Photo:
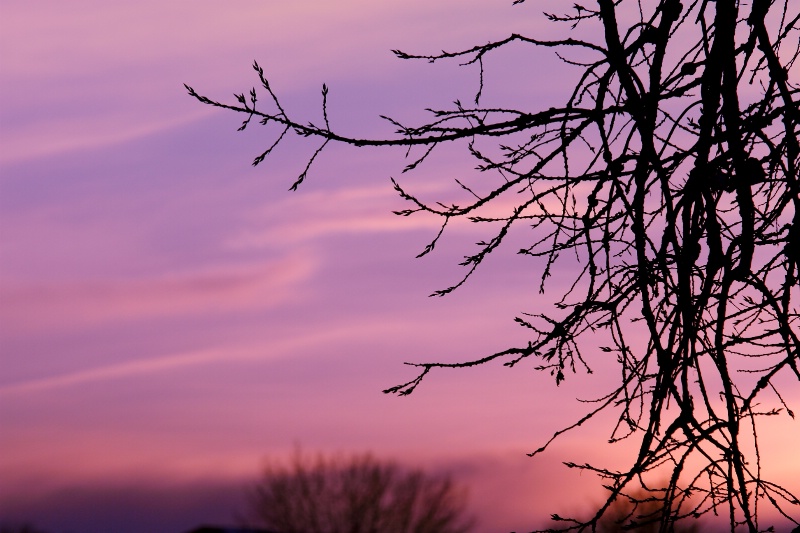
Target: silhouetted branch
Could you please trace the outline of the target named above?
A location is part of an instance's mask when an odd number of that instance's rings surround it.
[[[518,253],[544,259],[540,289],[557,265],[577,267],[577,274],[551,313],[523,314],[515,320],[532,335],[527,345],[456,363],[408,363],[420,372],[414,379],[383,391],[407,396],[435,369],[472,367],[497,361],[511,367],[535,357],[558,384],[580,367],[590,374],[593,364],[617,364],[621,379],[576,422],[555,433],[533,456],[548,447],[557,437],[601,413],[615,413],[610,442],[638,437],[640,449],[624,471],[612,471],[586,464],[569,464],[602,476],[608,484],[609,498],[591,519],[565,519],[568,530],[595,529],[616,500],[627,497],[636,507],[657,500],[660,511],[644,517],[662,531],[670,531],[676,520],[723,511],[732,528],[740,526],[753,533],[761,530],[759,505],[765,501],[797,525],[798,499],[784,488],[763,478],[757,428],[759,417],[794,413],[778,389],[778,376],[800,378],[797,298],[800,294],[800,88],[798,84],[800,5],[788,0],[755,2],[654,0],[636,4],[598,0],[594,6],[574,5],[567,14],[545,14],[555,24],[567,23],[573,33],[565,39],[541,40],[520,34],[453,52],[417,55],[394,51],[398,58],[434,62],[453,60],[479,68],[474,109],[455,101],[451,109],[431,110],[432,120],[413,127],[384,116],[396,129],[395,137],[374,139],[341,136],[327,120],[327,86],[323,86],[323,127],[299,123],[284,109],[257,63],[254,67],[271,100],[269,110],[256,109],[256,91],[235,96],[239,104],[224,104],[187,89],[200,102],[246,115],[242,129],[256,116],[264,125],[278,125],[277,139],[253,163],[260,163],[289,133],[321,141],[292,189],[306,177],[313,161],[329,142],[361,146],[396,146],[425,148],[402,172],[414,171],[438,145],[463,139],[481,179],[461,178],[455,182],[469,201],[444,198],[427,203],[392,179],[395,190],[412,207],[395,212],[402,217],[426,213],[441,218],[441,228],[419,256],[432,252],[452,220],[461,216],[494,232],[460,263],[467,271],[455,283],[433,294],[441,297],[463,285],[515,227],[526,226],[531,243]],[[577,74],[577,85],[565,92],[564,105],[543,110],[479,106],[485,91],[483,66],[493,52],[513,43],[554,50]],[[663,471],[671,471],[665,486],[647,488],[654,499],[637,496],[635,490]],[[632,332],[647,334],[641,343]]]

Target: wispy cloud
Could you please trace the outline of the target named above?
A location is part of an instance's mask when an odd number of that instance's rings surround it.
[[[54,155],[60,155],[77,151],[104,148],[137,140],[200,121],[211,113],[208,109],[163,119],[153,118],[143,121],[133,113],[123,114],[114,119],[107,117],[92,120],[85,117],[79,121],[66,119],[54,119],[26,124],[2,136],[2,148],[0,152],[0,163],[9,164]]]
[[[288,197],[277,205],[271,203],[269,207],[253,212],[248,216],[249,226],[230,239],[228,245],[233,249],[292,246],[300,242],[341,234],[367,233],[389,231],[406,231],[414,229],[435,227],[436,221],[428,217],[401,218],[391,213],[392,205],[397,209],[396,193],[389,187],[384,185],[329,192],[316,191]],[[302,220],[301,224],[290,224],[286,220]]]
[[[245,345],[231,344],[204,349],[150,356],[145,356],[132,360],[83,369],[51,376],[40,377],[21,381],[0,386],[0,395],[40,392],[55,389],[65,388],[97,382],[140,377],[172,371],[183,368],[221,363],[228,365],[234,362],[259,361],[284,357],[302,350],[309,350],[343,340],[354,338],[364,325],[356,326],[340,326],[300,336],[293,335],[288,337],[268,340]],[[396,328],[388,324],[376,324],[370,326],[370,330],[377,334]]]
[[[45,284],[11,285],[0,286],[3,302],[0,308],[0,320],[5,331],[15,333],[85,327],[116,321],[130,321],[170,316],[223,313],[239,310],[275,307],[290,298],[296,300],[303,297],[302,284],[312,276],[317,263],[309,253],[297,251],[282,259],[262,264],[239,266],[146,279],[105,281],[99,280]]]
[[[0,387],[0,394],[9,394],[29,392],[39,392],[52,389],[72,386],[95,382],[139,376],[189,366],[205,364],[225,358],[240,358],[248,356],[253,357],[257,352],[246,352],[232,348],[204,350],[170,355],[148,359],[137,360],[48,377],[29,380]]]
[[[248,217],[250,225],[227,242],[232,249],[278,247],[336,235],[393,232],[405,232],[421,230],[438,231],[443,221],[441,217],[426,213],[418,213],[409,217],[395,215],[393,211],[414,207],[410,203],[403,201],[388,183],[376,186],[366,186],[330,191],[315,191],[295,196],[288,196],[278,203],[270,203],[268,207],[251,213]],[[447,187],[446,183],[441,186],[429,186],[415,187],[414,193],[435,197]],[[450,231],[473,226],[470,222],[460,219],[450,222]],[[287,223],[292,220],[299,220],[303,223]]]

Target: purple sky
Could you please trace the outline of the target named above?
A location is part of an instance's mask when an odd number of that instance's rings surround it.
[[[310,451],[368,452],[428,468],[450,470],[471,487],[472,507],[486,530],[534,527],[549,514],[582,507],[597,496],[592,480],[557,465],[560,460],[615,460],[625,449],[601,445],[611,429],[602,420],[566,437],[554,451],[532,460],[525,456],[582,411],[573,399],[600,395],[611,375],[575,376],[560,387],[528,365],[433,373],[410,398],[388,397],[379,391],[414,377],[403,361],[461,360],[527,341],[512,317],[546,307],[569,280],[569,267],[555,274],[544,297],[537,294],[541,265],[514,254],[514,245],[499,251],[466,287],[444,299],[426,297],[459,279],[458,262],[480,236],[457,224],[431,257],[413,259],[438,229],[433,219],[395,217],[390,210],[406,207],[390,186],[406,164],[401,151],[332,147],[323,154],[299,192],[286,192],[315,145],[290,141],[256,170],[249,163],[270,138],[258,126],[236,134],[240,118],[202,106],[185,94],[183,82],[211,97],[226,99],[258,82],[249,66],[254,58],[263,65],[285,105],[307,120],[319,121],[320,86],[328,83],[332,124],[348,133],[389,134],[378,114],[414,120],[424,107],[444,107],[457,97],[468,102],[477,87],[476,69],[398,61],[390,49],[423,52],[460,48],[518,31],[552,33],[538,6],[470,0],[339,0],[261,0],[115,3],[93,0],[0,3],[0,520],[29,520],[54,532],[176,532],[204,522],[232,522],[244,486],[266,457],[285,458],[297,444]],[[571,75],[546,55],[524,55],[518,48],[487,62],[486,100],[539,108],[558,96]],[[432,198],[472,165],[458,150],[443,150],[402,184]],[[800,465],[788,445],[800,438],[797,425],[764,428],[765,445],[783,483],[800,479]]]

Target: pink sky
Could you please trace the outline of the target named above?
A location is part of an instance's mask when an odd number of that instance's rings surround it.
[[[210,521],[231,523],[243,489],[265,457],[285,457],[298,444],[309,451],[365,451],[433,469],[449,469],[471,487],[472,507],[485,531],[537,526],[551,513],[572,509],[596,495],[592,480],[557,465],[559,460],[614,460],[625,448],[601,445],[611,428],[599,421],[566,438],[550,453],[530,460],[525,455],[582,412],[574,400],[601,394],[610,375],[576,376],[559,388],[529,365],[433,373],[410,398],[388,397],[379,391],[414,377],[403,361],[461,360],[527,341],[512,317],[543,308],[569,280],[569,270],[555,274],[544,297],[537,292],[541,266],[514,254],[514,246],[500,251],[466,287],[444,299],[426,297],[458,279],[458,262],[478,237],[458,224],[432,257],[413,259],[436,232],[435,220],[394,217],[390,210],[405,207],[388,180],[404,167],[403,151],[333,148],[324,153],[299,192],[286,192],[314,147],[291,142],[256,170],[249,166],[268,138],[258,127],[236,134],[240,118],[201,106],[185,94],[183,82],[217,99],[248,89],[257,82],[249,65],[257,58],[286,104],[309,120],[318,120],[321,83],[330,86],[331,120],[345,131],[379,134],[391,131],[376,116],[422,117],[420,110],[471,98],[477,86],[476,70],[398,61],[389,51],[397,47],[414,53],[460,48],[518,31],[552,33],[536,2],[512,7],[511,1],[273,0],[112,3],[95,0],[29,2],[0,0],[0,473],[0,519],[29,520],[51,531],[145,531],[169,533]],[[518,49],[487,64],[487,100],[539,107],[556,97],[568,74],[546,56],[523,56]],[[765,427],[763,436],[782,483],[798,485],[800,465],[790,449],[800,438],[797,423]],[[473,163],[445,150],[403,183],[432,196]],[[528,68],[513,86],[490,82],[504,71],[503,57],[523,57]]]

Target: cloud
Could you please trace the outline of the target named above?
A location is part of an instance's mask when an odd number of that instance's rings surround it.
[[[117,364],[83,370],[50,377],[35,379],[9,385],[0,386],[0,394],[8,394],[28,392],[38,392],[51,389],[132,377],[166,371],[182,367],[206,364],[224,359],[240,359],[246,357],[257,357],[264,352],[257,350],[244,350],[233,348],[218,348],[129,361]]]
[[[146,279],[105,281],[99,280],[72,282],[5,285],[0,287],[3,303],[0,307],[0,320],[5,331],[15,333],[62,330],[79,327],[91,327],[110,322],[141,320],[180,315],[216,314],[278,306],[290,299],[302,298],[301,285],[312,276],[317,267],[316,262],[309,253],[296,251],[280,260],[256,265],[221,267],[211,270]]]
[[[242,346],[227,346],[149,357],[70,372],[58,375],[32,379],[16,383],[0,386],[0,394],[12,394],[42,391],[96,382],[150,375],[191,366],[205,365],[223,361],[226,362],[263,359],[267,357],[277,357],[305,345],[313,345],[320,341],[317,337],[292,339],[281,342],[273,342],[268,345]],[[329,337],[335,337],[337,332],[333,332]]]
[[[376,186],[360,186],[331,191],[313,191],[295,195],[288,195],[277,203],[271,202],[268,206],[250,213],[248,217],[250,226],[228,240],[228,246],[233,249],[280,247],[337,235],[395,232],[407,232],[425,230],[433,236],[440,228],[443,221],[441,217],[427,213],[416,213],[409,217],[395,215],[393,211],[415,207],[400,198],[396,191],[387,184]],[[519,204],[531,197],[526,193],[522,196],[511,193],[474,214],[487,217],[508,217]],[[414,185],[411,192],[424,198],[432,204],[438,199],[451,201],[459,195],[453,196],[453,187],[451,182],[440,180],[436,185]],[[463,217],[449,221],[446,233],[458,231],[470,234],[475,233],[476,225]],[[549,199],[544,202],[557,211],[556,199]],[[540,211],[535,206],[528,211],[533,212]]]
[[[20,483],[15,490],[0,491],[1,519],[23,521],[36,517],[35,525],[59,531],[69,528],[90,533],[113,530],[123,532],[147,531],[156,533],[186,530],[205,521],[217,524],[235,523],[235,513],[245,510],[245,491],[258,473],[257,463],[253,462],[249,471],[207,473],[189,477],[173,471],[168,467],[159,472],[142,472],[137,478],[115,479],[80,478],[67,483],[48,483],[44,486],[26,485],[24,477],[15,477]],[[427,472],[448,471],[457,482],[467,486],[469,493],[468,510],[479,519],[478,529],[488,531],[526,530],[541,525],[550,513],[564,508],[557,503],[570,497],[570,504],[582,509],[591,504],[592,479],[568,475],[557,460],[536,461],[526,457],[522,450],[488,451],[442,455],[439,450],[421,465]],[[416,467],[419,463],[408,457],[387,457],[385,453],[377,453],[379,457]]]
[[[3,145],[0,154],[0,163],[7,164],[83,150],[97,149],[130,142],[149,137],[159,133],[196,123],[211,114],[210,110],[202,109],[195,112],[188,113],[165,119],[153,117],[142,120],[139,112],[123,113],[112,119],[107,116],[92,119],[84,117],[78,121],[69,118],[53,119],[36,122],[28,122],[15,128],[14,135],[3,135]]]
[[[408,231],[420,229],[437,229],[440,223],[434,216],[399,217],[390,211],[405,207],[395,191],[389,186],[384,184],[379,186],[352,187],[333,191],[314,191],[296,195],[287,196],[277,204],[271,203],[266,207],[254,211],[249,216],[250,227],[231,238],[227,243],[232,249],[294,246],[299,242],[318,239],[338,234],[348,234]],[[286,221],[300,221],[293,223]]]
[[[119,533],[172,533],[189,530],[202,524],[235,525],[235,514],[243,505],[245,481],[241,479],[197,479],[190,482],[171,483],[162,479],[139,483],[125,483],[108,480],[98,483],[79,483],[34,493],[30,487],[17,487],[16,491],[0,495],[0,523],[28,523],[48,531],[80,531],[86,533],[98,533],[112,531]]]

